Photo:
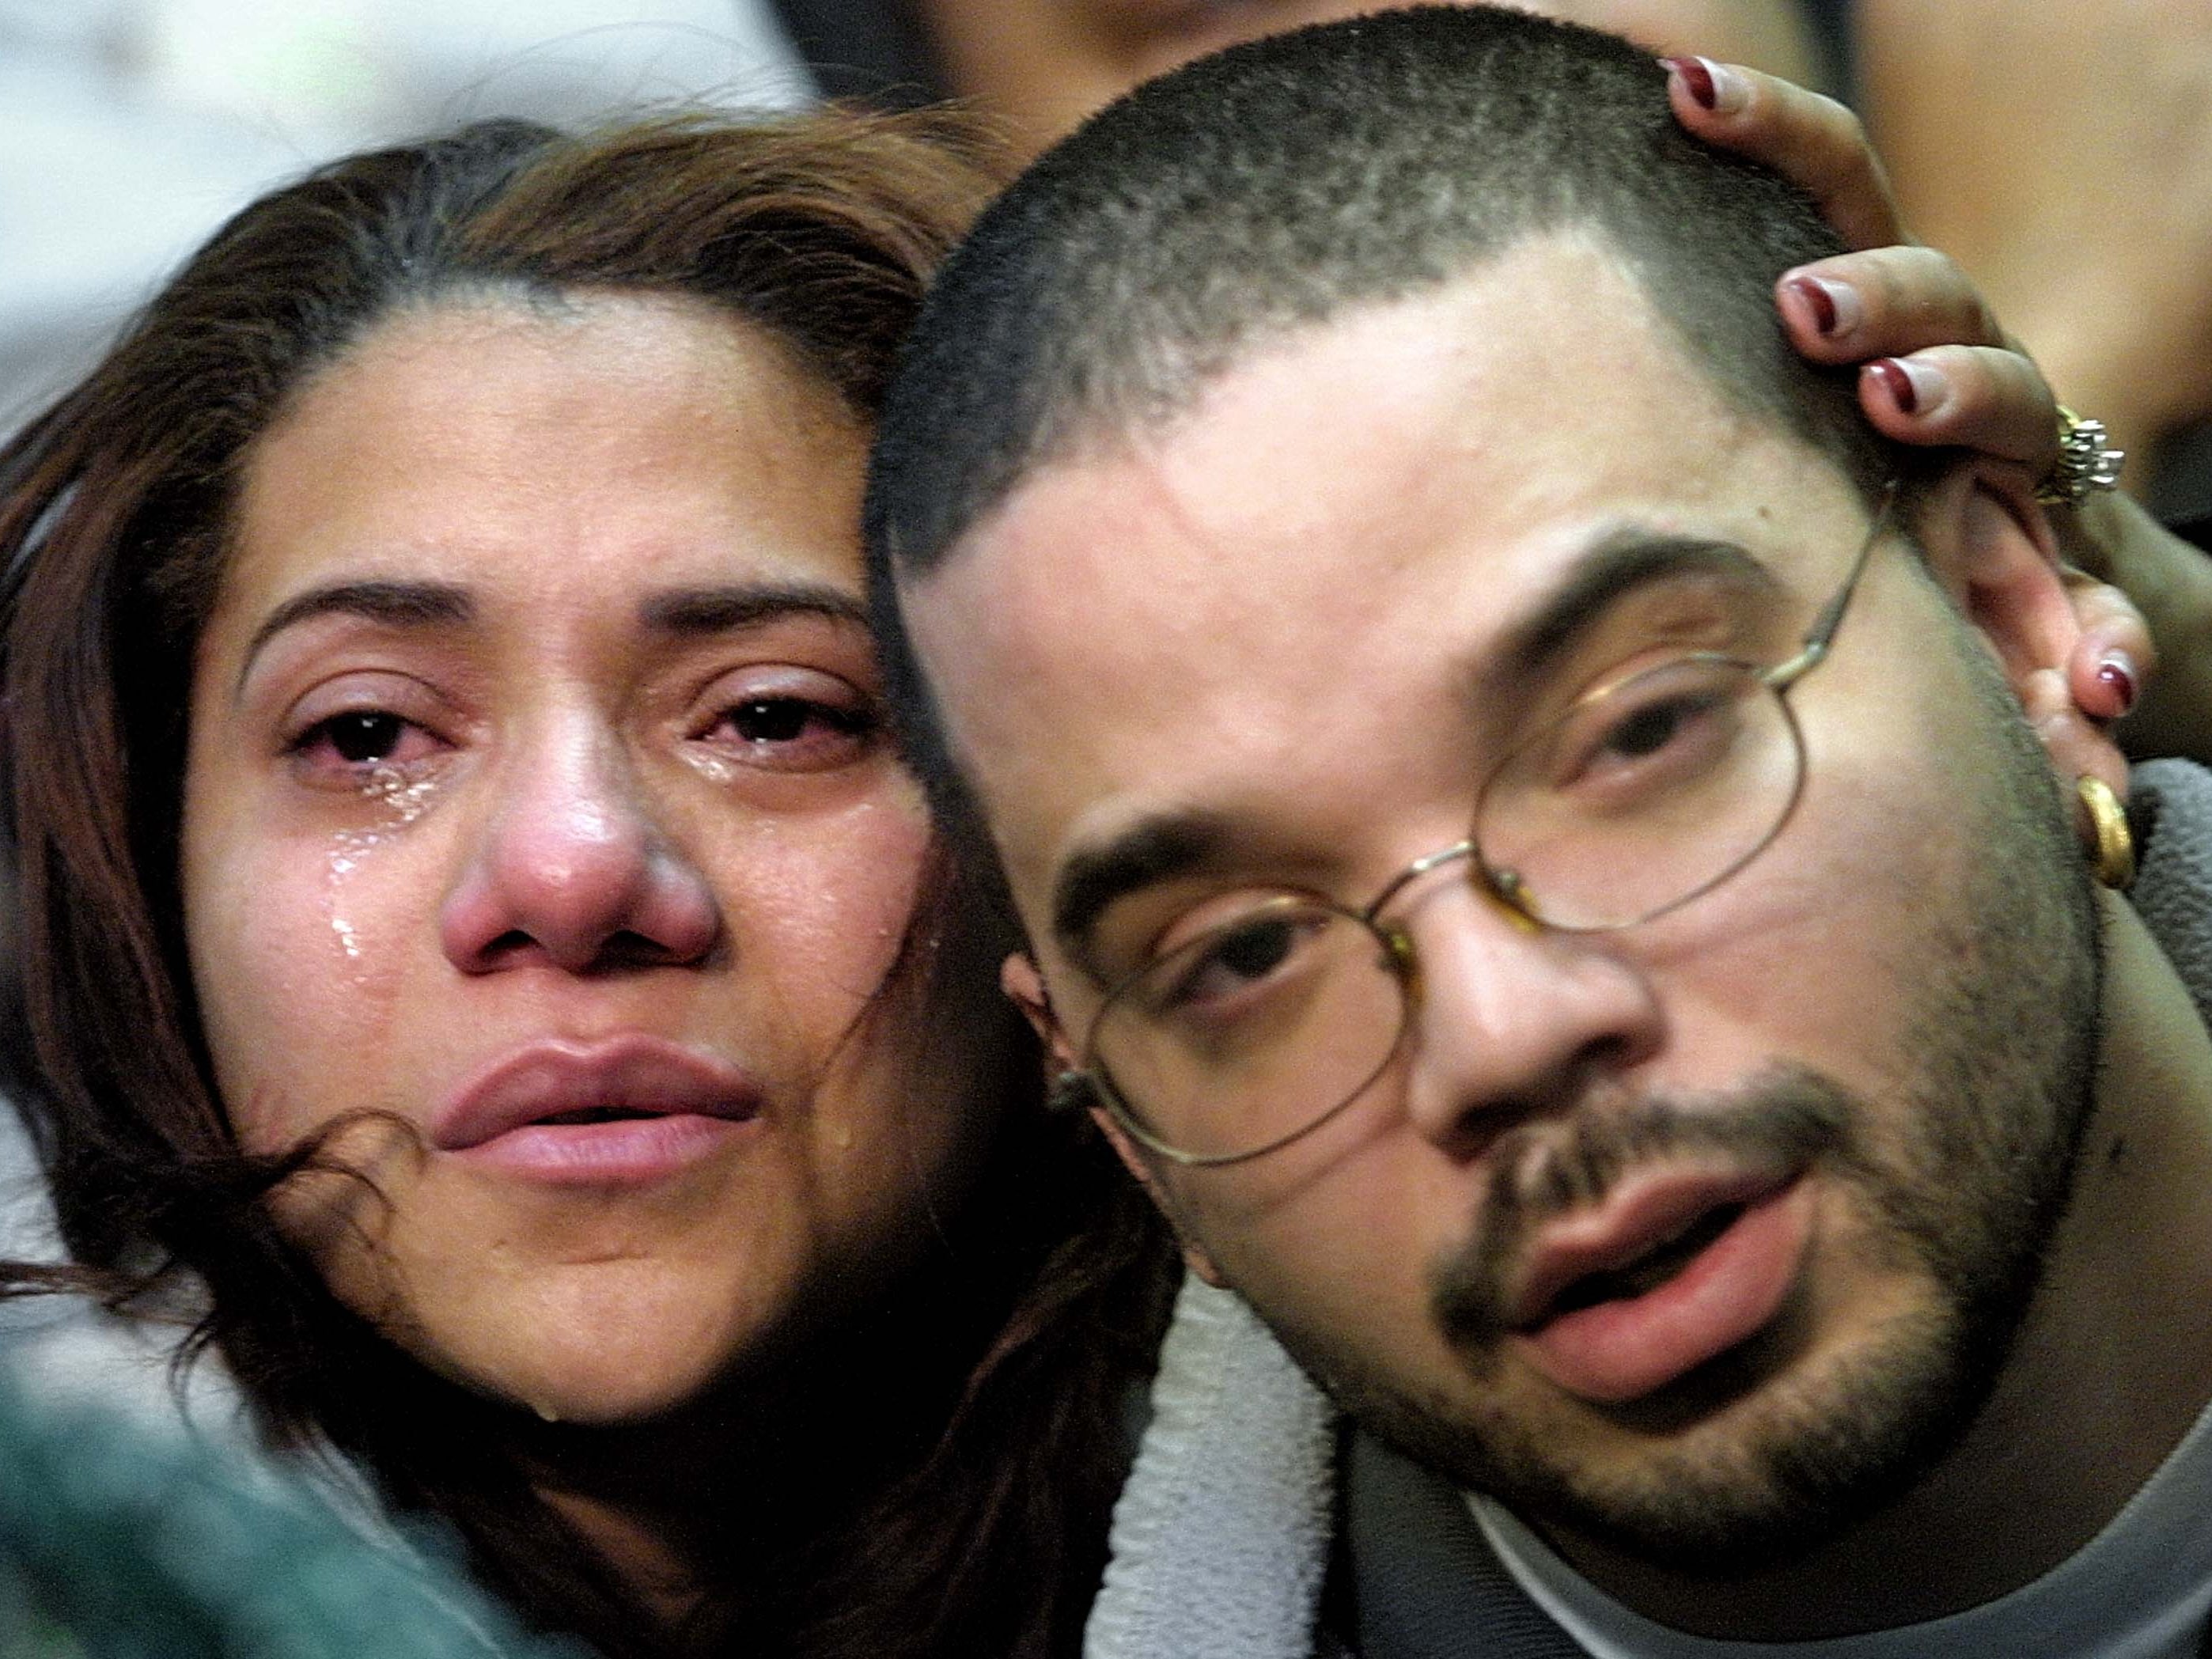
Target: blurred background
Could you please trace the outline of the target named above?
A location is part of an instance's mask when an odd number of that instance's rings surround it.
[[[1033,149],[1133,82],[1233,40],[1375,8],[1381,0],[0,0],[0,434],[63,386],[173,263],[226,215],[269,185],[333,154],[498,113],[571,124],[644,104],[792,106],[826,92],[900,104],[957,94],[994,118],[1017,154]],[[2127,481],[2172,517],[2212,511],[2212,3],[2191,0],[1529,0],[1533,8],[1626,33],[1656,49],[1747,62],[1832,91],[1856,104],[1875,131],[1916,232],[1960,258],[2070,402],[2106,420],[2132,455]]]
[[[786,106],[807,100],[812,88],[764,8],[751,0],[0,0],[0,432],[64,386],[168,270],[226,216],[270,185],[333,155],[489,115],[512,113],[568,125],[642,103],[690,101]]]

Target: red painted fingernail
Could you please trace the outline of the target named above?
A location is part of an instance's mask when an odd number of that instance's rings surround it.
[[[2128,659],[2121,653],[2112,651],[2101,659],[2095,671],[2096,680],[2113,694],[2117,706],[2111,718],[2117,719],[2126,714],[2133,706],[2138,696],[2138,685]]]
[[[1812,313],[1817,331],[1825,337],[1836,333],[1838,319],[1835,301],[1826,285],[1811,277],[1799,276],[1790,279],[1788,285],[1806,304]]]
[[[1679,76],[1694,101],[1707,111],[1714,110],[1717,104],[1717,94],[1711,70],[1704,61],[1695,57],[1674,57],[1663,60],[1668,68]]]
[[[1893,358],[1881,358],[1866,364],[1866,372],[1879,380],[1901,410],[1908,415],[1916,412],[1918,402],[1918,395],[1911,375],[1902,363]]]

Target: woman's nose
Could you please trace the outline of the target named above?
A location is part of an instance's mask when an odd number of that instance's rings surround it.
[[[449,961],[471,974],[538,962],[574,974],[602,968],[696,963],[713,947],[722,927],[714,889],[684,848],[670,836],[618,736],[579,717],[559,722],[505,753],[495,771],[490,799],[441,913],[442,945]]]

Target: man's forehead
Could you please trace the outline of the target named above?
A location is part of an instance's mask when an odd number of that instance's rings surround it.
[[[1249,349],[1166,419],[1083,437],[1026,477],[962,539],[947,568],[975,564],[990,586],[1028,581],[1054,589],[1079,574],[1094,596],[1106,593],[1128,544],[1165,528],[1194,544],[1264,542],[1289,567],[1309,535],[1324,525],[1330,534],[1422,510],[1435,518],[1522,520],[1571,509],[1574,499],[1632,491],[1652,501],[1702,491],[1716,442],[1741,442],[1753,423],[1691,358],[1609,243],[1594,230],[1573,229],[1529,236],[1449,282],[1401,299],[1351,306],[1324,321],[1280,331]],[[1198,570],[1182,597],[1223,589],[1218,574]],[[1376,536],[1372,556],[1389,557],[1389,537]],[[1095,534],[1069,536],[1070,521],[1095,526]]]

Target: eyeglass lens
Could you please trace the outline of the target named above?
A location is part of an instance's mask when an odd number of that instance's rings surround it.
[[[1510,752],[1480,793],[1474,827],[1476,856],[1530,916],[1556,929],[1596,931],[1643,921],[1710,889],[1759,853],[1786,819],[1803,778],[1802,744],[1785,702],[1751,665],[1695,655],[1665,664],[1586,697]],[[1246,1157],[1301,1133],[1359,1095],[1390,1061],[1407,1024],[1411,985],[1382,926],[1332,904],[1282,895],[1153,962],[1111,995],[1091,1033],[1091,1059],[1132,1125],[1162,1150],[1205,1161]]]
[[[1785,704],[1747,665],[1715,657],[1692,657],[1643,673],[1581,702],[1510,754],[1492,775],[1478,804],[1473,840],[1491,871],[1509,875],[1518,902],[1536,919],[1556,929],[1595,930],[1631,926],[1697,895],[1737,868],[1765,844],[1790,810],[1802,777],[1801,747]]]

